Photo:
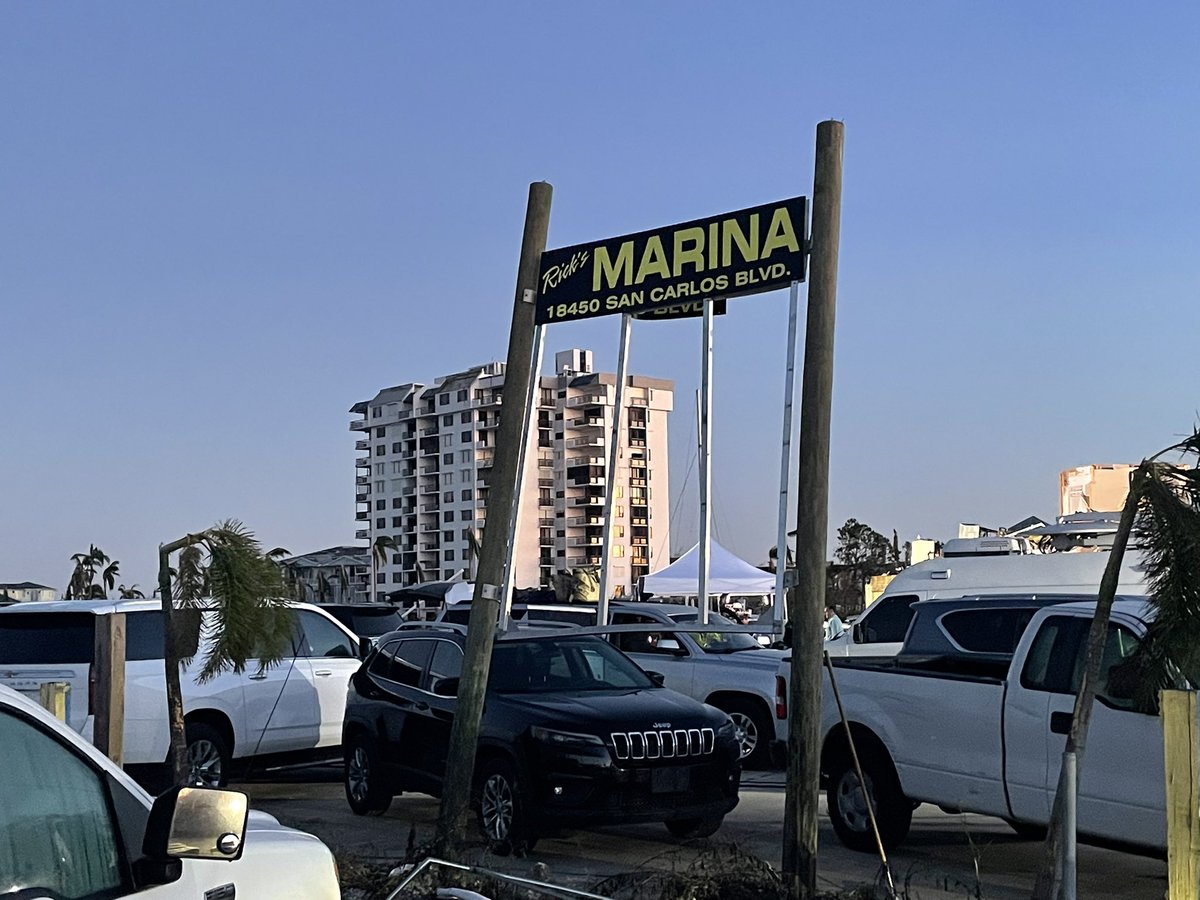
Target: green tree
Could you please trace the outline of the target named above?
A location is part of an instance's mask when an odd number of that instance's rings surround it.
[[[249,660],[256,660],[259,672],[279,662],[291,647],[293,617],[283,596],[283,584],[278,565],[264,553],[254,535],[236,520],[228,520],[209,529],[159,546],[159,584],[164,620],[164,648],[172,765],[176,784],[186,784],[190,777],[179,670],[196,656],[201,626],[211,640],[197,679],[205,682],[223,671],[243,672]],[[171,569],[171,555],[178,553],[178,569]]]
[[[85,553],[79,553],[72,555],[71,559],[75,564],[66,590],[63,599],[103,599],[114,588],[119,572],[119,562],[112,559],[95,545],[89,545],[89,550]]]
[[[381,535],[376,537],[372,545],[372,594],[369,599],[373,601],[377,599],[378,591],[378,570],[380,566],[386,564],[388,551],[398,549],[398,544],[395,538],[387,535]]]
[[[118,597],[121,599],[144,599],[145,595],[140,589],[139,585],[135,584],[128,586],[121,584],[118,588]]]
[[[1098,594],[1096,611],[1089,631],[1083,675],[1077,695],[1046,841],[1046,852],[1032,896],[1037,900],[1049,900],[1061,896],[1065,872],[1058,860],[1065,840],[1067,754],[1074,754],[1077,770],[1082,770],[1088,728],[1122,560],[1131,537],[1144,554],[1145,577],[1150,589],[1147,599],[1155,613],[1135,659],[1143,700],[1153,700],[1160,688],[1175,687],[1187,675],[1193,682],[1200,667],[1200,468],[1200,429],[1188,438],[1143,461],[1131,474],[1129,491]],[[1191,465],[1162,462],[1162,456],[1176,452],[1191,460]]]
[[[842,591],[832,590],[828,593],[828,602],[843,608],[850,606],[857,608],[862,601],[865,586],[870,577],[886,572],[894,566],[893,545],[882,535],[866,524],[850,518],[837,531],[838,542],[835,551],[835,559],[848,570],[848,583],[841,580]]]

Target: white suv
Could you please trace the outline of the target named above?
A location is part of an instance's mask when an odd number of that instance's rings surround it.
[[[316,606],[297,603],[293,605],[296,624],[292,655],[261,673],[253,660],[240,675],[227,671],[204,683],[196,681],[206,647],[204,640],[196,657],[181,673],[188,749],[194,781],[212,786],[224,785],[234,760],[264,765],[339,756],[348,679],[359,666],[360,641],[354,634]],[[126,614],[126,645],[124,759],[130,773],[156,788],[164,781],[169,744],[163,653],[163,621],[158,601],[142,600],[25,602],[0,609],[0,683],[36,699],[42,682],[69,683],[66,723],[90,740],[93,724],[90,693],[96,616],[114,613]]]
[[[272,816],[248,810],[245,794],[201,789],[173,790],[154,801],[118,767],[30,700],[0,686],[0,743],[6,758],[0,769],[0,884],[5,896],[71,898],[234,898],[338,900],[339,892],[336,867],[330,850],[314,836],[282,826]]]

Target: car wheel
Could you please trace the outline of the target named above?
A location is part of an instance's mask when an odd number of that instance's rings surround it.
[[[510,761],[496,758],[486,761],[481,768],[479,780],[479,817],[481,827],[490,849],[498,855],[505,856],[512,854],[520,856],[532,849],[536,842],[536,836],[530,831],[515,767]]]
[[[685,839],[695,839],[706,838],[716,833],[723,822],[724,815],[719,816],[671,820],[664,823],[668,831],[675,837]]]
[[[231,754],[225,736],[217,729],[206,722],[187,722],[185,726],[185,737],[187,752],[188,776],[188,784],[212,788],[223,787],[227,782]]]
[[[769,745],[772,732],[772,722],[766,710],[750,700],[734,700],[722,701],[719,707],[730,716],[735,726],[743,767],[750,769],[764,769],[770,767],[770,754]]]
[[[889,851],[901,843],[909,831],[914,806],[903,794],[890,762],[873,753],[860,756],[866,790],[861,786],[848,753],[839,760],[830,772],[827,793],[828,813],[837,836],[845,846],[856,851],[873,852],[877,850],[866,801],[871,800],[884,849]]]
[[[357,815],[381,815],[389,808],[393,798],[392,789],[382,772],[374,744],[366,735],[358,734],[349,739],[344,749],[344,782],[346,798],[351,809]]]

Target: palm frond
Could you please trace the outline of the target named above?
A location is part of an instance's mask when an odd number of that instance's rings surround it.
[[[258,659],[260,670],[279,662],[291,648],[292,615],[283,596],[284,586],[279,567],[264,555],[256,537],[239,522],[230,520],[206,533],[206,544],[209,555],[208,571],[213,623],[213,640],[203,662],[199,678],[203,683],[226,669],[238,673],[244,670],[248,660]]]
[[[1181,681],[1200,685],[1200,614],[1200,475],[1195,468],[1149,461],[1142,466],[1141,502],[1135,524],[1135,536],[1145,555],[1146,577],[1150,590],[1148,601],[1155,612],[1140,654],[1142,700],[1149,702],[1160,689],[1181,686]],[[1200,435],[1175,446],[1200,456]]]

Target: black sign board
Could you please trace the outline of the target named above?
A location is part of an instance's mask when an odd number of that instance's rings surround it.
[[[537,325],[629,312],[641,318],[670,318],[698,314],[700,300],[741,296],[775,289],[805,278],[806,197],[799,197],[703,219],[619,237],[547,251],[542,254],[536,315]],[[663,315],[650,314],[670,307]]]

